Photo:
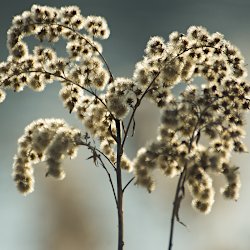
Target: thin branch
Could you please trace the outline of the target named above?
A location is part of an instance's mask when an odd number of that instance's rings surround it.
[[[83,39],[96,51],[103,61],[104,63],[105,64],[110,76],[110,82],[112,82],[114,78],[111,71],[109,66],[105,58],[102,53],[98,50],[98,48],[94,45],[83,35],[71,27],[58,23],[53,23],[47,24],[49,23],[44,23],[43,23],[36,22],[31,24],[34,24],[46,26],[55,25],[59,27],[62,27],[66,29],[70,30],[75,33],[75,34]]]
[[[44,71],[46,72],[43,73],[48,73],[52,75],[60,78],[64,80],[65,81],[69,82],[81,88],[87,92],[92,95],[100,101],[110,113],[111,113],[108,108],[106,104],[104,102],[97,94],[86,88],[77,83],[76,83],[73,81],[72,80],[60,75],[61,76],[58,76],[52,73]]]
[[[94,147],[89,144],[82,141],[77,143],[79,144],[77,145],[81,145],[89,147],[89,149],[93,151],[94,150],[101,154],[104,158],[108,161],[115,171],[116,171],[116,167],[115,166],[112,162],[102,151],[97,148]]]
[[[136,123],[135,122],[135,117],[133,117],[133,123],[132,132],[131,136],[133,137],[134,136]]]
[[[124,121],[121,122],[122,124],[123,133],[125,133],[125,128]]]
[[[123,194],[125,190],[135,178],[136,177],[132,177],[124,187],[122,190]]]
[[[134,107],[128,123],[127,128],[125,132],[122,144],[122,147],[124,147],[125,142],[127,138],[128,132],[130,128],[130,127],[135,115],[135,113],[137,109],[140,105],[141,102],[145,96],[148,92],[151,87],[154,83],[160,74],[161,72],[161,68],[156,74],[152,80],[144,91],[140,97],[141,98],[138,98],[136,103]],[[168,63],[172,62],[177,56],[175,57],[169,62]],[[179,57],[183,52],[178,55]],[[165,65],[164,66],[165,68]]]
[[[85,142],[81,141],[76,144],[81,145],[88,147],[92,152],[94,154],[87,159],[89,159],[93,158],[93,160],[96,166],[98,160],[101,164],[101,165],[105,171],[108,177],[110,185],[111,185],[112,191],[115,201],[115,202],[118,209],[118,201],[115,190],[114,185],[112,180],[111,175],[104,163],[101,157],[102,156],[101,155],[104,156],[110,163],[115,168],[106,155],[102,152],[96,148],[91,145],[92,144]],[[100,155],[99,156],[96,152],[100,153]]]
[[[48,74],[57,78],[60,78],[67,82],[69,82],[74,85],[75,85],[92,95],[104,105],[107,110],[110,114],[113,120],[114,119],[115,119],[113,115],[105,103],[97,94],[92,91],[69,79],[62,75],[60,75],[46,71],[36,70],[28,70],[24,71],[23,71],[18,74],[15,74],[11,75],[3,81],[8,80],[10,80],[12,77],[20,75],[24,73],[33,73]],[[1,86],[3,82],[0,85]]]
[[[133,111],[130,117],[129,122],[127,126],[127,128],[125,132],[122,144],[122,146],[123,148],[130,128],[130,127],[135,115],[135,113],[138,107],[139,107],[142,100],[145,96],[150,88],[156,80],[160,74],[161,71],[159,71],[155,76],[151,82],[144,91],[140,98],[138,98],[136,103],[133,109]]]
[[[127,138],[128,132],[135,115],[135,113],[141,102],[150,89],[151,87],[159,76],[163,68],[170,64],[177,58],[183,54],[193,49],[204,48],[213,48],[212,46],[204,45],[200,46],[199,46],[187,48],[182,51],[170,60],[167,63],[166,59],[162,62],[163,64],[162,68],[157,72],[152,80],[144,91],[140,98],[138,98],[131,115],[129,120],[127,128],[124,134],[125,134],[123,139],[122,146],[123,147]]]
[[[108,129],[109,133],[114,140],[115,141],[117,142],[117,136],[112,133],[112,131],[111,124],[110,124]]]
[[[117,208],[118,206],[118,202],[116,194],[113,183],[110,173],[106,167],[104,163],[101,158],[100,156],[99,158],[98,158],[101,163],[102,166],[106,172],[108,176],[109,180],[112,190],[113,194],[116,204]]]

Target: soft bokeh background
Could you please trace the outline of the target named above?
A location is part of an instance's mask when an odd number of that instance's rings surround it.
[[[34,93],[28,90],[18,94],[8,93],[6,101],[0,105],[0,250],[83,250],[116,250],[117,226],[115,205],[105,173],[101,168],[97,168],[85,160],[89,156],[88,152],[81,149],[77,160],[65,161],[67,176],[65,180],[60,182],[44,177],[45,172],[44,165],[37,166],[35,171],[36,179],[35,192],[25,198],[16,191],[11,175],[12,159],[16,150],[16,141],[22,135],[24,127],[34,119],[50,117],[65,118],[70,125],[80,126],[76,119],[63,108],[58,96],[59,85],[54,84],[41,93]],[[0,59],[5,60],[7,55],[6,42],[6,33],[13,16],[31,7],[32,3],[43,4],[59,7],[63,5],[78,5],[85,15],[100,15],[107,18],[111,31],[111,37],[102,43],[104,47],[104,54],[115,76],[130,77],[136,62],[141,59],[146,43],[151,35],[160,35],[166,38],[171,31],[177,30],[184,33],[190,25],[202,25],[212,32],[218,31],[225,34],[226,38],[241,49],[248,65],[250,60],[250,0],[171,0],[138,1],[128,0],[54,1],[23,1],[9,0],[1,2],[0,15],[0,50]],[[174,249],[209,250],[250,250],[250,200],[249,196],[250,184],[249,153],[234,157],[234,162],[241,167],[242,191],[238,202],[224,201],[217,192],[216,201],[211,213],[205,216],[194,211],[190,205],[190,198],[188,194],[181,206],[181,217],[188,227],[176,224],[174,239]],[[125,250],[167,250],[172,203],[177,179],[168,179],[157,174],[157,190],[151,194],[140,188],[130,186],[125,195]],[[135,155],[136,149],[155,136],[159,117],[158,111],[146,102],[138,114],[136,136],[127,149],[131,157]],[[246,120],[247,135],[246,139],[249,149],[250,125],[249,114]],[[216,182],[217,191],[223,183],[219,178]]]

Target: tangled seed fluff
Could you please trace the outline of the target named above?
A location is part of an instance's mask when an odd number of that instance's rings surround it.
[[[72,158],[77,155],[78,143],[80,139],[80,131],[70,127],[62,120],[58,119],[40,119],[33,122],[25,128],[25,132],[23,136],[18,139],[18,151],[14,158],[13,171],[13,177],[16,183],[17,188],[21,193],[26,194],[33,192],[34,186],[33,165],[43,161],[46,161],[48,167],[46,176],[50,175],[60,180],[65,177],[65,173],[61,165],[63,159],[67,156]]]

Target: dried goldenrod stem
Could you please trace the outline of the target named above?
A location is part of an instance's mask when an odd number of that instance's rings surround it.
[[[121,138],[121,122],[118,120],[116,120],[116,126],[117,134],[116,132],[117,140],[117,156],[116,169],[117,189],[117,202],[118,222],[118,250],[122,250],[124,245],[124,241],[123,239],[124,235],[124,231],[123,212],[123,191],[122,182],[121,163],[121,158],[123,153],[121,143],[122,143]]]
[[[215,192],[212,183],[213,179],[211,173],[224,175],[227,183],[221,191],[225,198],[237,200],[239,196],[240,182],[238,167],[232,166],[230,162],[232,152],[247,152],[243,142],[244,130],[244,114],[250,107],[250,84],[246,79],[247,73],[244,59],[238,49],[229,42],[218,32],[210,34],[204,27],[191,26],[185,35],[172,31],[167,42],[161,37],[155,36],[150,38],[146,46],[144,58],[136,64],[132,78],[114,77],[108,64],[102,53],[102,45],[95,39],[107,39],[110,33],[106,20],[98,16],[83,16],[77,6],[54,8],[46,6],[33,5],[31,9],[13,18],[12,25],[8,31],[7,43],[9,52],[7,60],[0,63],[0,103],[4,101],[8,89],[18,92],[28,87],[35,91],[43,91],[48,84],[58,81],[62,84],[59,93],[65,107],[71,113],[75,113],[93,139],[98,139],[101,148],[92,147],[87,137],[83,144],[79,130],[69,127],[64,121],[56,119],[47,119],[35,121],[25,129],[25,133],[18,141],[18,151],[14,159],[13,176],[19,190],[25,194],[32,192],[34,187],[33,164],[46,160],[48,167],[47,174],[63,180],[65,174],[60,164],[66,156],[75,157],[79,145],[85,145],[92,153],[91,157],[95,164],[100,163],[107,174],[117,206],[118,222],[118,250],[122,250],[124,245],[123,234],[123,193],[134,178],[137,184],[143,186],[150,192],[156,187],[151,173],[156,169],[160,169],[166,176],[173,177],[179,176],[172,212],[169,245],[170,250],[172,246],[175,220],[179,221],[179,210],[186,186],[191,194],[193,207],[204,214],[209,213],[213,205]],[[162,115],[157,138],[140,149],[132,164],[124,151],[130,130],[134,135],[136,111],[146,98],[152,101],[161,111]],[[45,46],[36,46],[30,51],[27,36],[33,36],[39,40],[54,43],[62,38],[66,40],[66,56],[60,57],[55,50],[45,42]],[[123,188],[122,182],[122,169],[135,174]],[[100,155],[104,157],[116,174],[116,190],[111,175]],[[181,82],[186,84],[178,97],[174,94],[173,88]],[[198,88],[192,81],[197,77],[202,77],[205,82]],[[206,137],[206,143],[201,142],[204,137]],[[124,134],[121,136],[121,124]]]

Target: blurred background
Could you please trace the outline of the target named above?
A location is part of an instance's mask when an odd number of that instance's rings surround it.
[[[117,218],[115,205],[106,175],[102,169],[85,160],[90,154],[81,148],[77,160],[65,161],[66,178],[60,182],[45,177],[44,165],[35,166],[35,192],[25,197],[18,193],[11,177],[13,157],[16,151],[16,142],[23,132],[24,127],[32,121],[39,118],[64,118],[69,124],[83,129],[76,119],[64,109],[58,96],[59,84],[49,85],[43,93],[34,93],[27,89],[19,94],[9,92],[5,101],[0,106],[0,250],[112,250],[117,248]],[[142,58],[145,46],[150,36],[157,35],[163,36],[167,41],[169,33],[176,30],[183,33],[191,25],[203,25],[211,32],[219,31],[242,51],[249,71],[250,51],[250,0],[244,0],[171,0],[138,1],[126,0],[56,1],[23,1],[10,0],[1,2],[0,15],[0,50],[0,59],[5,60],[7,56],[6,41],[6,33],[11,23],[12,17],[28,9],[34,4],[47,5],[59,7],[66,5],[79,5],[83,15],[100,15],[107,19],[111,32],[110,38],[102,43],[105,56],[114,75],[128,77],[132,75],[135,63]],[[211,213],[205,216],[193,210],[190,204],[191,200],[188,193],[181,207],[180,215],[187,228],[176,223],[174,238],[174,250],[188,249],[195,250],[250,250],[250,200],[249,196],[250,184],[249,154],[233,156],[234,163],[240,166],[242,186],[240,198],[237,202],[223,200],[219,193],[219,189],[224,183],[222,179],[216,179],[216,199]],[[125,250],[167,250],[172,205],[177,179],[170,179],[156,173],[157,189],[149,195],[144,189],[131,185],[125,194]],[[156,135],[156,129],[159,122],[159,112],[148,102],[138,111],[136,136],[127,147],[128,154],[133,158],[136,150]],[[246,143],[250,149],[250,118],[249,113],[246,119]],[[124,178],[128,180],[130,176],[125,173]]]

